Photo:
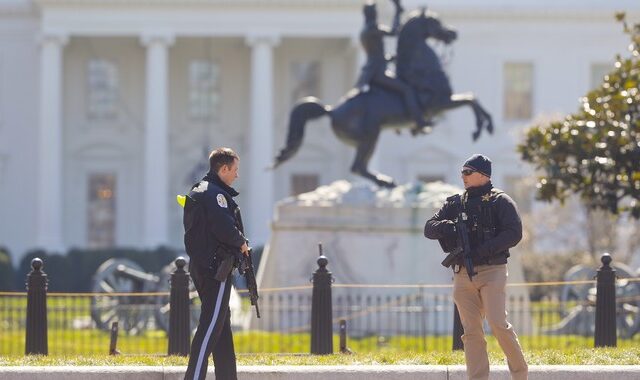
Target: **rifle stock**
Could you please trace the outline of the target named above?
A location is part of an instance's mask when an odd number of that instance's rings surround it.
[[[441,263],[444,267],[448,268],[455,264],[458,259],[460,252],[461,251],[455,251],[450,253],[449,253]]]

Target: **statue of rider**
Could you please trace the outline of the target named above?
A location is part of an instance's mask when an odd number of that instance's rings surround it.
[[[397,78],[386,75],[387,63],[395,58],[389,58],[385,55],[384,42],[383,40],[385,36],[396,36],[400,26],[400,19],[403,9],[400,4],[400,0],[392,0],[396,9],[392,27],[393,28],[377,23],[377,11],[375,2],[369,2],[365,4],[363,9],[365,20],[365,24],[360,34],[360,40],[367,56],[367,61],[363,67],[359,78],[356,85],[357,88],[362,89],[367,85],[371,86],[376,85],[386,89],[400,94],[404,102],[406,108],[415,122],[417,131],[431,124],[425,120],[417,102],[416,96],[413,90],[408,84]]]

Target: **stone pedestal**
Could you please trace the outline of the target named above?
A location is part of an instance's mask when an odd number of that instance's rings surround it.
[[[448,197],[461,189],[439,182],[425,184],[412,183],[389,190],[366,183],[350,183],[346,181],[338,181],[305,194],[285,199],[277,204],[270,240],[263,256],[258,275],[258,286],[265,289],[310,285],[311,274],[317,269],[318,243],[322,243],[329,262],[327,268],[333,275],[334,319],[347,318],[351,337],[355,329],[363,334],[380,334],[379,329],[386,328],[392,333],[413,334],[431,333],[446,334],[452,330],[453,306],[451,298],[452,271],[439,265],[444,255],[437,241],[424,238],[423,231],[425,221],[432,216]],[[271,313],[264,312],[259,328],[287,331],[304,331],[308,313],[298,306],[296,311],[286,307],[276,307],[278,311]],[[293,301],[311,294],[310,290],[299,290]],[[522,282],[521,271],[518,267],[518,276],[510,276],[510,281]],[[512,289],[527,292],[523,287]]]

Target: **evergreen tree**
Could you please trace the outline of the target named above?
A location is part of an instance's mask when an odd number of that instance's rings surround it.
[[[628,58],[617,57],[614,67],[599,86],[582,98],[580,110],[562,120],[543,125],[532,126],[526,133],[525,141],[518,146],[522,159],[534,165],[541,175],[537,184],[537,194],[539,199],[548,201],[557,200],[563,201],[574,194],[578,194],[589,208],[603,209],[615,214],[627,210],[637,220],[640,216],[640,23],[630,26],[626,22],[624,13],[619,13],[615,16],[622,24],[631,41],[629,48],[631,54]]]

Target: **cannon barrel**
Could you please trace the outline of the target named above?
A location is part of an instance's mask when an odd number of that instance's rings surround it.
[[[154,283],[158,283],[160,280],[159,276],[149,273],[144,272],[127,266],[123,264],[118,264],[116,270],[119,276],[141,283],[150,282]]]

